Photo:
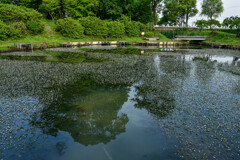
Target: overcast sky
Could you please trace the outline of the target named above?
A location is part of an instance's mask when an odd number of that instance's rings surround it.
[[[240,0],[222,0],[224,4],[224,11],[222,15],[217,19],[221,22],[225,19],[225,18],[233,16],[240,16]],[[205,17],[201,16],[198,14],[197,16],[190,19],[189,24],[190,25],[192,25],[195,20],[196,22],[196,19],[208,19]],[[197,0],[198,2],[198,9],[200,13],[201,11],[201,5],[203,0]]]

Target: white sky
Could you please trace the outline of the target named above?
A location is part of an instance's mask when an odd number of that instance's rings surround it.
[[[224,4],[224,11],[220,17],[218,19],[221,23],[225,18],[229,17],[234,16],[239,16],[240,18],[240,0],[222,0]],[[203,0],[197,0],[198,4],[198,8],[199,12],[198,15],[190,19],[189,24],[191,27],[193,23],[193,22],[197,20],[198,19],[207,19],[206,17],[202,16],[200,16],[201,9],[201,5]]]

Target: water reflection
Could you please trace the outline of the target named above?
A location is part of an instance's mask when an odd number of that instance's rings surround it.
[[[32,124],[42,129],[44,134],[48,134],[56,137],[59,130],[68,132],[71,135],[75,142],[78,142],[86,146],[91,145],[96,145],[100,143],[106,144],[117,137],[115,136],[125,132],[126,125],[128,122],[128,118],[126,114],[118,114],[119,111],[124,103],[124,102],[128,100],[128,91],[130,90],[125,87],[110,87],[109,85],[107,90],[103,85],[102,87],[97,85],[92,81],[88,79],[81,79],[73,84],[62,87],[60,92],[61,98],[58,99],[50,105],[45,107],[41,114],[40,119],[36,119],[32,121]]]
[[[151,71],[145,73],[146,79],[142,79],[140,83],[136,86],[137,94],[135,99],[136,103],[135,107],[143,109],[144,108],[158,118],[162,119],[166,117],[174,111],[175,105],[175,100],[174,93],[182,84],[184,80],[188,77],[192,67],[190,63],[185,61],[185,56],[164,56],[154,55],[154,63],[152,63]],[[151,76],[154,74],[155,72],[155,76]]]
[[[79,159],[135,159],[215,159],[239,159],[239,136],[240,96],[239,85],[240,80],[239,53],[209,50],[190,50],[176,53],[166,52],[162,53],[158,52],[151,53],[147,52],[142,55],[126,54],[91,53],[92,57],[110,59],[107,62],[90,64],[88,63],[74,64],[0,60],[0,129],[1,137],[0,158],[7,159],[68,159],[72,160]],[[73,52],[70,48],[68,52]]]

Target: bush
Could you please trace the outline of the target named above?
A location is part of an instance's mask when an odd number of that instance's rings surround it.
[[[148,26],[140,22],[135,22],[137,26],[138,25],[140,27],[140,31],[143,32],[148,32],[149,30]]]
[[[0,20],[0,40],[6,40],[9,36],[9,28],[4,22]]]
[[[108,36],[108,29],[107,22],[104,21],[99,19],[100,18],[92,17],[86,17],[79,19],[79,20],[81,24],[85,29],[84,31],[85,35],[90,36],[98,37],[102,37],[104,38]]]
[[[124,24],[116,21],[112,21],[114,22],[109,22],[107,23],[108,31],[108,36],[112,38],[119,38],[124,36],[125,34],[125,28]]]
[[[8,4],[0,4],[0,20],[4,21],[5,22],[15,22],[22,21],[26,22],[32,19],[40,19],[42,18],[42,14],[41,14],[35,10],[34,9],[30,9],[25,7],[12,5]]]
[[[78,21],[73,19],[69,17],[70,18],[61,19],[56,22],[56,31],[60,32],[62,35],[66,37],[78,39],[83,37],[84,35],[84,28]]]
[[[145,32],[145,36],[143,36],[147,38],[151,38],[155,37],[154,32]]]
[[[240,29],[238,27],[237,32],[237,38],[240,38]]]
[[[140,26],[138,26],[138,23],[134,22],[126,22],[125,25],[125,31],[128,37],[136,37],[140,36]]]
[[[45,27],[45,25],[39,20],[29,20],[31,21],[27,21],[27,29],[31,32],[29,33],[35,34],[39,34],[43,32]]]
[[[10,32],[9,34],[11,38],[15,39],[24,37],[27,33],[27,28],[24,22],[16,22],[10,25]]]

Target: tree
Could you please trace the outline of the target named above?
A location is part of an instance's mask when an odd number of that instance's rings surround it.
[[[139,21],[145,24],[150,23],[148,22],[152,22],[152,15],[151,4],[151,0],[137,0],[137,1],[133,3],[133,7],[131,12],[131,16],[132,20],[137,21]]]
[[[100,0],[98,14],[96,15],[102,19],[110,19],[115,20],[120,17],[121,17],[121,15],[123,11],[121,7],[117,5],[119,4],[118,3],[117,0]]]
[[[74,18],[80,18],[90,16],[95,16],[96,10],[97,7],[98,9],[99,1],[100,0],[66,0],[65,3],[65,10],[68,14],[70,16]]]
[[[161,18],[160,23],[161,24],[166,24],[183,26],[185,23],[185,26],[189,26],[188,25],[189,18],[195,16],[198,12],[197,8],[196,7],[196,0],[165,0],[164,3],[163,17]]]
[[[203,0],[202,9],[201,15],[207,16],[210,20],[215,19],[213,18],[218,18],[224,10],[223,4],[222,0]]]
[[[158,14],[161,7],[161,4],[162,0],[151,0],[152,15],[152,19],[153,27],[156,23],[156,20],[157,12]]]
[[[197,20],[195,23],[196,27],[198,27],[200,31],[201,32],[203,28],[209,27],[208,26],[208,21],[204,20]]]
[[[234,16],[224,19],[223,24],[223,26],[227,27],[231,29],[235,28],[239,28],[240,24],[240,17],[236,16],[235,17]]]
[[[195,0],[181,0],[180,3],[183,7],[183,12],[182,10],[184,17],[185,15],[185,24],[187,28],[188,26],[189,18],[192,17],[196,16],[197,12],[198,14],[197,5],[197,1]]]
[[[221,27],[221,23],[217,20],[213,19],[210,19],[208,22],[208,26],[209,24],[211,31],[212,29],[212,33],[213,35],[214,31],[215,26]]]
[[[54,22],[56,11],[59,10],[60,7],[59,0],[43,0],[43,1],[40,7],[39,8],[40,11],[47,13],[48,13],[51,17]]]

